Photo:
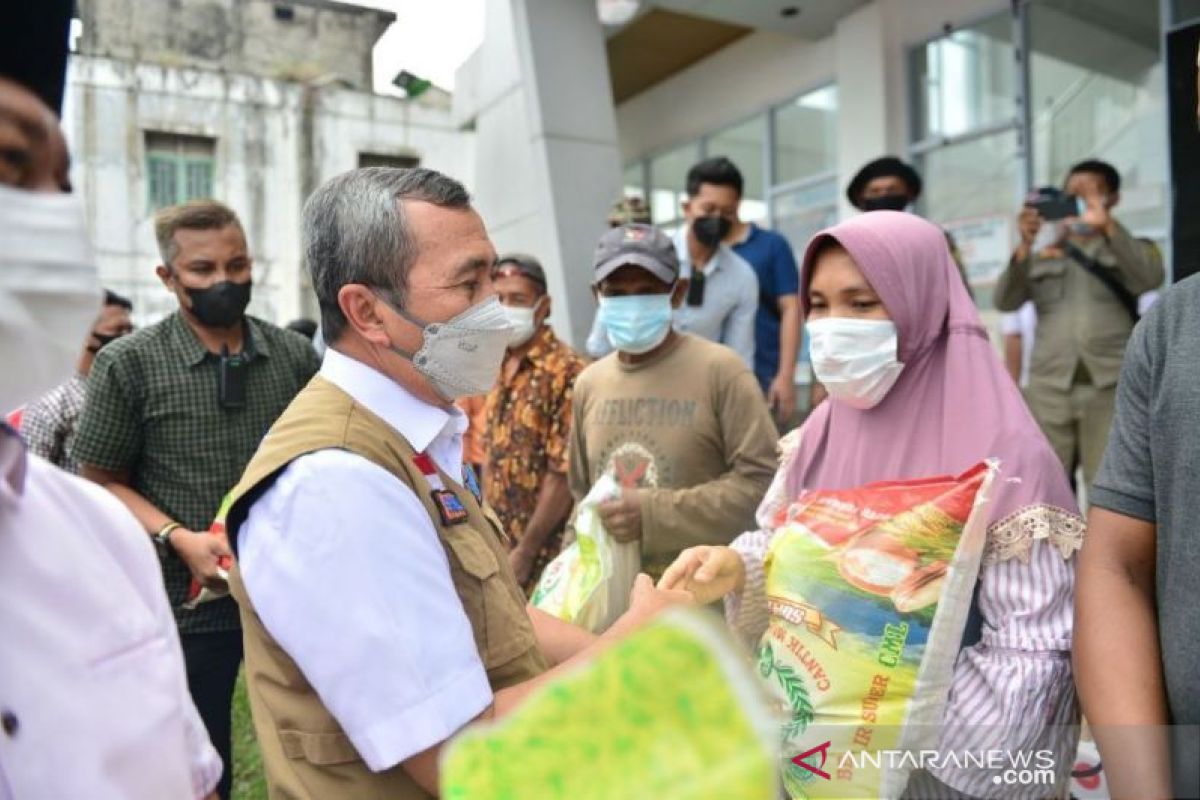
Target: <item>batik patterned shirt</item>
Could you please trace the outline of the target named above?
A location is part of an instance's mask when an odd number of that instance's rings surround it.
[[[568,448],[572,411],[572,395],[575,379],[587,364],[571,348],[557,339],[550,327],[544,325],[534,336],[533,343],[510,378],[504,371],[488,397],[486,409],[487,428],[485,438],[487,473],[486,498],[514,539],[520,540],[535,509],[544,477],[551,471],[566,475],[568,468]],[[552,534],[535,560],[529,583],[535,583],[542,570],[561,549],[562,528]]]

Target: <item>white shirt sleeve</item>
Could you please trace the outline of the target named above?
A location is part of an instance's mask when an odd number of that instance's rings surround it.
[[[1013,335],[1023,335],[1022,326],[1019,312],[1008,312],[1001,316],[1001,333],[1006,336]]]
[[[380,467],[346,450],[324,450],[295,459],[251,509],[238,534],[240,568],[246,589],[263,624],[303,672],[371,770],[382,771],[450,737],[491,703],[492,695],[468,619],[452,584],[447,557],[427,512],[412,490]]]

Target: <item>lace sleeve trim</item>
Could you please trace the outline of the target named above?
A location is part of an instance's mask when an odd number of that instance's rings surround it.
[[[1055,547],[1064,560],[1070,558],[1082,545],[1086,527],[1086,521],[1077,514],[1055,507],[1044,505],[1027,506],[990,526],[982,565],[986,566],[1016,558],[1024,564],[1029,563],[1031,550],[1036,541],[1047,540]]]

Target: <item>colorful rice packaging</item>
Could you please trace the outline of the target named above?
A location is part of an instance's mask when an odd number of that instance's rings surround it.
[[[960,476],[875,484],[850,490],[805,492],[771,521],[775,532],[765,563],[769,626],[759,648],[759,673],[786,698],[782,764],[784,785],[791,797],[895,798],[903,791],[910,770],[888,767],[888,760],[862,758],[863,752],[932,749],[945,704],[971,601],[986,537],[988,498],[996,470],[994,464],[981,464]]]

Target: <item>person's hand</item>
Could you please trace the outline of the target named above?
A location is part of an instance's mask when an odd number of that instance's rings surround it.
[[[170,544],[198,582],[209,589],[222,589],[228,584],[218,560],[232,555],[225,536],[208,532],[196,533],[180,527],[170,533]]]
[[[636,578],[631,592],[629,608],[621,618],[622,628],[626,630],[645,623],[669,607],[680,605],[688,605],[692,603],[692,598],[688,593],[677,590],[666,590],[655,587],[652,579],[646,573],[640,573]]]
[[[531,575],[536,554],[526,552],[519,544],[508,553],[509,562],[515,578],[518,584],[523,585],[528,581]]]
[[[690,594],[698,604],[707,604],[720,599],[731,593],[740,593],[744,587],[745,575],[744,563],[737,552],[728,547],[714,546],[699,546],[684,550],[675,561],[664,573],[657,586],[664,590],[683,590]]]
[[[642,536],[642,517],[639,491],[632,489],[622,490],[620,497],[598,504],[597,509],[605,529],[616,541],[624,543],[639,540]]]
[[[1018,227],[1021,243],[1026,249],[1030,248],[1035,240],[1043,222],[1041,215],[1036,208],[1029,206],[1024,206],[1018,217]]]
[[[810,386],[810,404],[809,409],[810,411],[814,409],[827,398],[828,393],[824,386],[815,380]]]
[[[1108,233],[1112,222],[1112,217],[1106,205],[1104,197],[1099,195],[1088,195],[1083,198],[1086,204],[1086,208],[1080,217],[1080,221],[1092,227],[1098,232]]]
[[[796,393],[794,379],[783,375],[777,375],[773,380],[768,388],[767,399],[768,404],[779,423],[785,423],[795,411],[796,403]]]

